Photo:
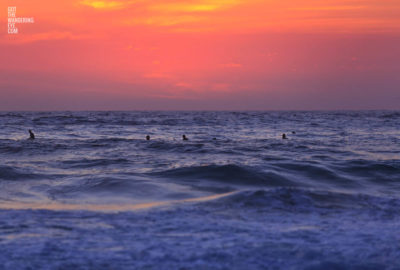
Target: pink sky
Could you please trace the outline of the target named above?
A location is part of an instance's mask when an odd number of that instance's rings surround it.
[[[248,0],[223,0],[219,1],[201,0],[162,0],[148,1],[144,0],[110,1],[74,0],[45,1],[29,0],[0,0],[0,37],[0,110],[276,110],[285,109],[300,110],[365,109],[400,109],[400,2],[387,0],[358,1],[354,0],[319,1],[309,0]],[[17,6],[17,17],[34,17],[35,24],[18,24],[18,35],[7,34],[7,6]]]

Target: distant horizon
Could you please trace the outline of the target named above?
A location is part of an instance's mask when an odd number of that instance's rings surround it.
[[[0,110],[0,113],[15,112],[74,112],[396,112],[400,111],[400,109],[339,109],[309,110],[293,110],[289,109],[285,110],[286,109],[278,110],[267,110],[269,109],[263,110],[160,110],[154,109],[156,110]]]

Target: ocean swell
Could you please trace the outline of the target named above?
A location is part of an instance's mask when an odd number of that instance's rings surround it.
[[[0,165],[0,180],[30,180],[39,179],[44,176],[39,174],[35,174],[30,172],[26,170],[25,171],[18,169],[17,168],[8,166]]]
[[[388,218],[392,216],[400,215],[400,199],[392,197],[385,197],[353,193],[330,192],[322,190],[287,187],[276,188],[249,190],[239,192],[234,194],[209,203],[216,204],[227,207],[240,209],[241,207],[252,208],[258,211],[270,211],[274,210],[279,211],[295,212],[299,213],[304,212],[319,212],[324,210],[329,211],[333,210],[332,214],[336,210],[344,211],[345,210],[360,213],[363,211],[368,214],[375,215],[377,214],[384,215]]]
[[[185,167],[163,171],[150,174],[158,177],[167,178],[172,180],[174,179],[187,182],[206,181],[213,181],[225,184],[252,186],[296,186],[297,184],[282,176],[272,171],[264,171],[246,166],[240,166],[232,164],[228,164],[226,165],[213,165],[199,166]]]

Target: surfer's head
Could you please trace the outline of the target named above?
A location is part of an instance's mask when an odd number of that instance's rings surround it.
[[[187,141],[189,139],[185,136],[187,135],[182,135],[182,140]]]
[[[287,139],[287,137],[285,133],[282,134],[282,139]]]
[[[150,140],[150,136],[148,134],[146,137],[147,142],[148,141]]]

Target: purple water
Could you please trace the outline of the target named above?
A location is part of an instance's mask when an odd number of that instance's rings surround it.
[[[355,112],[0,112],[0,269],[308,269],[400,269],[400,111],[361,111]],[[36,140],[28,140],[28,129],[33,129]],[[190,141],[181,141],[184,133]],[[288,136],[287,140],[282,139],[282,132]],[[150,141],[145,140],[146,135],[152,136]]]

